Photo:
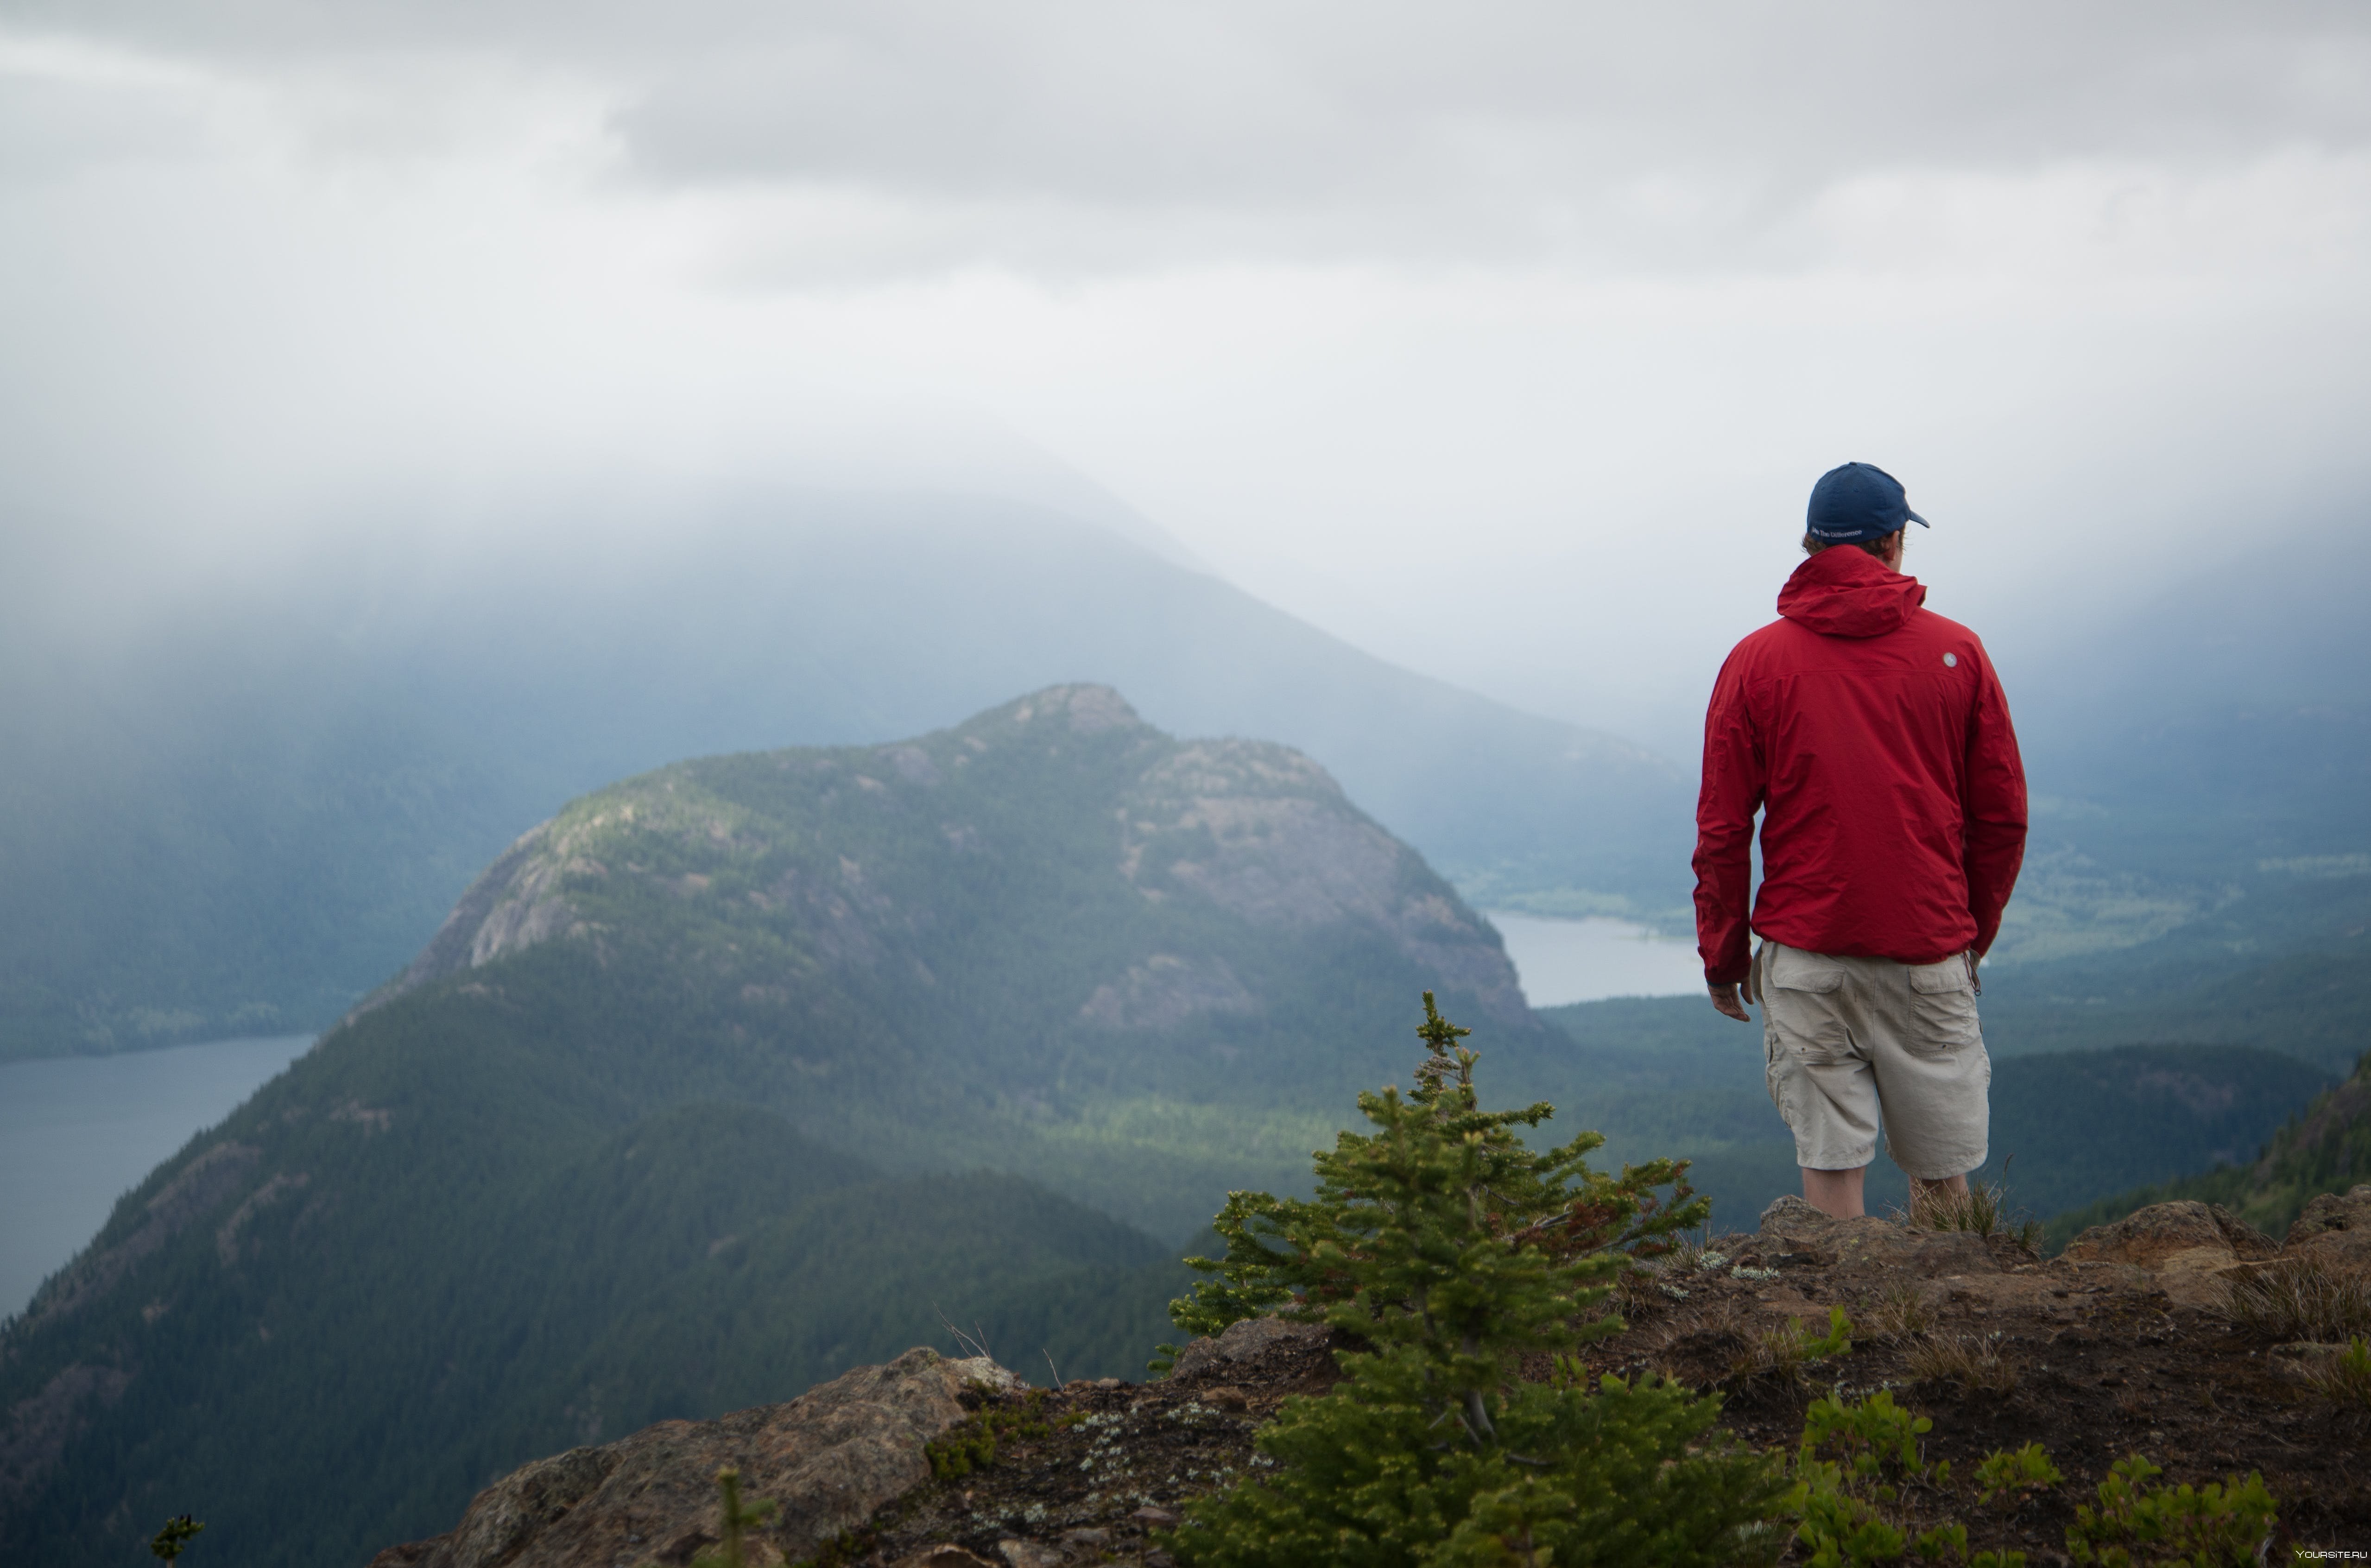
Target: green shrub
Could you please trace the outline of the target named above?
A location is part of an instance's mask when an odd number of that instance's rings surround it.
[[[1848,1405],[1835,1396],[1813,1401],[1809,1410],[1788,1502],[1805,1562],[1818,1568],[1860,1568],[1914,1558],[1919,1562],[1979,1568],[2020,1568],[2025,1555],[2015,1551],[1970,1552],[1967,1527],[1950,1518],[1918,1531],[1903,1502],[1913,1490],[1934,1494],[1949,1482],[1949,1464],[1926,1462],[1919,1439],[1933,1428],[1931,1421],[1898,1407],[1890,1392],[1880,1391]],[[2020,1449],[1990,1453],[1976,1467],[1981,1503],[2007,1495],[2017,1502],[2064,1479],[2038,1443]]]
[[[1713,1428],[1718,1402],[1658,1379],[1590,1381],[1568,1352],[1620,1322],[1596,1316],[1627,1250],[1657,1247],[1702,1216],[1685,1193],[1656,1205],[1648,1188],[1677,1182],[1681,1168],[1664,1161],[1610,1179],[1587,1169],[1594,1134],[1537,1154],[1516,1133],[1547,1119],[1551,1107],[1490,1113],[1478,1109],[1471,1052],[1426,995],[1426,1059],[1406,1096],[1394,1088],[1359,1098],[1371,1134],[1344,1133],[1317,1160],[1318,1195],[1307,1203],[1235,1193],[1218,1220],[1229,1255],[1173,1314],[1186,1330],[1206,1332],[1267,1307],[1328,1321],[1374,1348],[1337,1355],[1347,1378],[1324,1397],[1290,1399],[1255,1439],[1264,1473],[1190,1504],[1169,1545],[1197,1568],[1360,1568],[1724,1563],[1775,1552],[1778,1533],[1766,1528],[1784,1490],[1775,1468]],[[1517,1374],[1521,1356],[1555,1353],[1555,1379],[1527,1384]]]
[[[1889,1392],[1879,1391],[1850,1404],[1832,1396],[1810,1404],[1787,1502],[1804,1562],[1813,1568],[1866,1568],[1909,1560],[1972,1568],[2019,1568],[2026,1559],[2018,1551],[1970,1551],[1967,1527],[1950,1518],[1919,1531],[1904,1501],[1914,1493],[1938,1496],[1950,1481],[1949,1464],[1926,1462],[1919,1439],[1933,1428],[1931,1421],[1898,1407]],[[2110,1568],[2209,1568],[2253,1564],[2276,1519],[2275,1505],[2258,1474],[2200,1487],[2153,1485],[2161,1471],[2137,1454],[2115,1464],[2098,1489],[2098,1507],[2079,1506],[2065,1540],[2074,1562]],[[2063,1482],[2063,1474],[2039,1443],[1988,1454],[1975,1468],[1979,1504],[2019,1504]]]
[[[2306,1370],[2307,1380],[2318,1392],[2338,1402],[2371,1407],[2371,1344],[2360,1336],[2351,1339],[2344,1353],[2328,1357]]]
[[[1818,1334],[1807,1324],[1802,1326],[1803,1358],[1808,1361],[1816,1361],[1833,1356],[1849,1355],[1852,1349],[1852,1324],[1842,1307],[1830,1307],[1828,1332],[1823,1335]]]
[[[1738,1378],[1766,1378],[1790,1387],[1802,1384],[1806,1365],[1852,1352],[1852,1325],[1842,1308],[1831,1308],[1828,1332],[1822,1335],[1810,1325],[1788,1318],[1748,1335],[1744,1352],[1732,1362],[1731,1376]]]
[[[1997,1498],[2007,1497],[2014,1506],[2030,1494],[2060,1484],[2065,1478],[2038,1442],[2030,1442],[2018,1450],[1993,1452],[1980,1462],[1977,1470],[1981,1503],[1991,1504]]]
[[[1897,1505],[1905,1484],[1939,1485],[1949,1479],[1949,1464],[1928,1464],[1918,1439],[1932,1428],[1932,1422],[1899,1408],[1889,1392],[1880,1391],[1848,1405],[1833,1396],[1814,1401],[1809,1408],[1787,1508],[1798,1521],[1797,1537],[1814,1568],[1848,1568],[1899,1561],[1914,1543]],[[1935,1561],[1954,1545],[1964,1557],[1965,1528],[1946,1524],[1917,1538],[1919,1556]]]
[[[2186,1483],[2174,1488],[2152,1484],[2163,1470],[2137,1454],[2111,1466],[2111,1474],[2098,1487],[2099,1507],[2080,1506],[2066,1536],[2069,1554],[2076,1564],[2099,1564],[2102,1568],[2243,1568],[2259,1561],[2257,1554],[2277,1520],[2276,1505],[2257,1472],[2195,1488]]]
[[[1006,1437],[1029,1438],[1046,1437],[1051,1431],[1044,1412],[1049,1390],[1035,1389],[1016,1403],[989,1403],[924,1447],[934,1477],[941,1480],[960,1479],[996,1461],[1000,1440]],[[976,1383],[973,1389],[985,1400],[994,1400],[997,1390]],[[1074,1424],[1072,1418],[1065,1418],[1064,1424]]]

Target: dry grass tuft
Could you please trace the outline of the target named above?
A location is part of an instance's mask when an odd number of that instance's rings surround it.
[[[2280,1262],[2227,1280],[2225,1310],[2236,1326],[2270,1341],[2335,1342],[2371,1332],[2371,1271],[2338,1264],[2311,1255]]]
[[[1907,1283],[1896,1282],[1888,1286],[1872,1303],[1866,1306],[1859,1320],[1872,1334],[1891,1343],[1903,1343],[1926,1332],[1932,1325],[1932,1315],[1921,1292]]]
[[[1805,1336],[1790,1318],[1746,1332],[1743,1351],[1731,1361],[1731,1374],[1737,1378],[1764,1378],[1787,1386],[1798,1386],[1803,1382],[1806,1350]]]
[[[1711,1344],[1742,1343],[1750,1337],[1755,1315],[1744,1303],[1732,1298],[1726,1298],[1683,1318],[1666,1332],[1667,1342],[1675,1344],[1688,1340]]]
[[[1964,1335],[1932,1335],[1912,1343],[1904,1358],[1909,1371],[1917,1382],[1951,1382],[1969,1391],[1984,1390],[2005,1394],[2014,1390],[2018,1381],[2016,1371],[1991,1339]]]
[[[1666,1271],[1677,1277],[1706,1270],[1722,1268],[1729,1262],[1725,1255],[1712,1249],[1708,1238],[1683,1236],[1675,1239],[1671,1251],[1664,1259]]]
[[[1909,1218],[1912,1224],[1929,1230],[1964,1230],[1987,1238],[1998,1234],[2012,1238],[2030,1251],[2037,1251],[2043,1231],[2040,1220],[2010,1215],[2006,1186],[1996,1182],[1971,1182],[1964,1194],[1938,1188],[1922,1188],[1914,1194]]]
[[[2318,1392],[2333,1401],[2371,1409],[2371,1343],[2359,1337],[2352,1339],[2345,1353],[2320,1357],[2304,1369],[2305,1381]]]
[[[1613,1282],[1613,1307],[1626,1321],[1634,1322],[1671,1308],[1676,1300],[1684,1299],[1686,1293],[1683,1287],[1671,1285],[1660,1271],[1633,1268],[1625,1270]]]

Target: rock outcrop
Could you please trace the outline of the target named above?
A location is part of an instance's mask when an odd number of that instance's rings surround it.
[[[1331,1341],[1330,1331],[1324,1326],[1265,1317],[1241,1320],[1218,1336],[1194,1339],[1177,1355],[1169,1373],[1172,1379],[1188,1379],[1210,1367],[1256,1363],[1277,1347],[1323,1346]]]
[[[2061,1254],[2067,1261],[2123,1263],[2149,1272],[2169,1297],[2179,1300],[2202,1302],[2213,1299],[2220,1288],[2216,1276],[2238,1264],[2271,1259],[2281,1251],[2275,1243],[2224,1208],[2188,1199],[2149,1205],[2118,1221],[2085,1230]]]
[[[2342,1194],[2327,1193],[2311,1200],[2288,1232],[2283,1251],[2296,1255],[2316,1255],[2331,1260],[2371,1268],[2371,1184],[2357,1184]]]
[[[988,1359],[954,1360],[918,1348],[887,1365],[856,1369],[785,1404],[744,1411],[712,1422],[667,1421],[604,1447],[578,1448],[521,1468],[479,1494],[453,1533],[381,1551],[372,1568],[550,1568],[596,1562],[684,1564],[720,1537],[716,1470],[728,1464],[739,1468],[746,1496],[774,1501],[781,1512],[754,1548],[753,1565],[799,1560],[930,1477],[924,1445],[964,1419],[980,1387],[1000,1391],[1020,1388],[1020,1380]]]

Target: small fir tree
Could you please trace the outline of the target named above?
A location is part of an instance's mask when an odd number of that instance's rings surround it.
[[[1335,1150],[1314,1156],[1320,1188],[1314,1201],[1282,1199],[1259,1192],[1232,1192],[1212,1226],[1228,1246],[1223,1258],[1188,1257],[1188,1265],[1217,1277],[1198,1283],[1192,1297],[1171,1303],[1172,1320],[1189,1334],[1215,1335],[1235,1321],[1270,1311],[1313,1320],[1356,1292],[1351,1270],[1367,1262],[1371,1246],[1409,1234],[1405,1218],[1377,1199],[1369,1170],[1378,1159],[1390,1159],[1392,1131],[1415,1115],[1456,1120],[1455,1134],[1485,1140],[1494,1163],[1473,1200],[1487,1230],[1503,1240],[1528,1241],[1555,1261],[1597,1260],[1579,1275],[1606,1278],[1624,1266],[1612,1253],[1645,1260],[1671,1251],[1680,1233],[1706,1223],[1710,1205],[1685,1182],[1686,1160],[1659,1159],[1625,1168],[1618,1178],[1589,1168],[1586,1157],[1604,1143],[1602,1134],[1585,1131],[1562,1147],[1536,1156],[1524,1147],[1513,1129],[1539,1126],[1555,1108],[1544,1101],[1517,1112],[1483,1113],[1473,1097],[1472,1069],[1479,1055],[1458,1043],[1472,1032],[1443,1019],[1428,991],[1420,1035],[1428,1052],[1405,1101],[1396,1087],[1359,1095],[1359,1110],[1386,1132],[1374,1137],[1341,1133]]]
[[[1683,1188],[1673,1203],[1655,1204],[1651,1188],[1679,1182],[1683,1168],[1664,1161],[1612,1179],[1588,1169],[1595,1134],[1536,1153],[1518,1135],[1553,1113],[1544,1103],[1516,1112],[1481,1111],[1472,1078],[1478,1056],[1425,994],[1425,1060],[1406,1095],[1394,1087],[1359,1099],[1372,1133],[1341,1133],[1334,1150],[1316,1156],[1317,1195],[1308,1202],[1235,1193],[1216,1223],[1230,1245],[1224,1262],[1193,1261],[1215,1277],[1172,1309],[1180,1328],[1206,1332],[1268,1307],[1326,1321],[1372,1348],[1337,1354],[1347,1378],[1325,1397],[1289,1400],[1256,1441],[1273,1472],[1190,1505],[1174,1546],[1198,1568],[1350,1564],[1361,1567],[1728,1562],[1773,1549],[1780,1536],[1762,1525],[1784,1489],[1772,1465],[1710,1430],[1718,1404],[1668,1383],[1605,1378],[1593,1389],[1569,1351],[1620,1326],[1599,1312],[1628,1249],[1648,1249],[1704,1215]],[[1538,1352],[1556,1357],[1553,1382],[1523,1382],[1518,1364]]]
[[[746,1505],[741,1501],[740,1472],[736,1466],[720,1467],[714,1477],[719,1488],[721,1540],[715,1548],[702,1551],[693,1560],[692,1568],[745,1568],[745,1539],[747,1530],[765,1527],[778,1513],[778,1505],[770,1499]]]
[[[194,1520],[192,1516],[186,1514],[168,1519],[163,1528],[150,1541],[150,1551],[159,1560],[168,1562],[175,1561],[194,1537],[205,1528],[203,1522]]]

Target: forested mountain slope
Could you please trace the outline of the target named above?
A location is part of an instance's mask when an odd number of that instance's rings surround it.
[[[2223,1205],[2269,1235],[2283,1236],[2316,1196],[2342,1193],[2371,1180],[2371,1054],[2366,1054],[2349,1079],[2324,1092],[2280,1128],[2258,1149],[2215,1162],[2219,1168],[2124,1192],[2060,1217],[2050,1229],[2061,1243],[2089,1225],[2109,1223],[2147,1205],[2188,1198]]]
[[[1292,1187],[1343,1112],[1346,1086],[1388,1081],[1405,1063],[1422,988],[1510,1055],[1547,1060],[1559,1042],[1528,1012],[1496,937],[1417,856],[1353,807],[1309,758],[1269,744],[1171,740],[1103,686],[1053,688],[903,745],[746,754],[675,765],[578,800],[498,859],[404,976],[125,1198],[93,1246],[45,1286],[0,1344],[0,1539],[12,1562],[121,1562],[162,1516],[194,1508],[252,1564],[330,1562],[441,1527],[485,1480],[534,1455],[650,1422],[792,1396],[817,1378],[945,1334],[941,1312],[1016,1364],[1047,1353],[1067,1376],[1141,1366],[1175,1285],[1174,1248],[1235,1186]]]
[[[1990,1181],[2006,1179],[2015,1205],[2042,1219],[2141,1184],[2251,1157],[2263,1139],[2332,1079],[2315,1066],[2275,1051],[2246,1045],[2130,1044],[2085,1050],[1993,1055]],[[1714,1200],[1716,1227],[1742,1227],[1776,1195],[1800,1189],[1793,1141],[1766,1094],[1762,1030],[1723,1018],[1696,997],[1630,998],[1542,1009],[1574,1040],[1573,1050],[1547,1074],[1526,1076],[1521,1090],[1556,1101],[1559,1124],[1590,1127],[1608,1136],[1608,1157],[1636,1160],[1660,1153],[1693,1159],[1691,1179]],[[1907,1203],[1900,1170],[1880,1153],[1868,1177],[1872,1209]]]

